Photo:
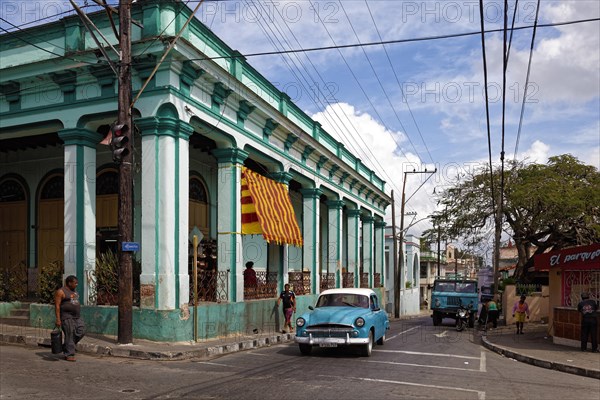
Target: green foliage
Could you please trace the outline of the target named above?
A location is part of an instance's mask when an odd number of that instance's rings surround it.
[[[39,300],[43,303],[53,303],[56,290],[62,286],[62,279],[64,272],[64,266],[62,261],[55,261],[40,267],[39,276]]]
[[[412,281],[406,281],[405,283],[405,287],[408,289],[412,288]]]
[[[96,268],[95,272],[96,278],[96,285],[99,291],[103,290],[107,293],[114,294],[118,294],[118,281],[119,261],[118,254],[113,252],[110,249],[100,255],[100,257],[96,259]]]
[[[7,301],[9,302],[24,299],[27,295],[27,267],[22,261],[13,266],[0,268],[0,301]]]
[[[518,252],[516,278],[523,278],[533,260],[530,249],[536,247],[536,255],[549,250],[588,244],[600,241],[600,172],[593,166],[583,164],[573,156],[567,154],[550,158],[546,164],[509,163],[504,173],[503,230],[511,235]],[[441,194],[439,198],[443,210],[434,217],[435,224],[441,226],[445,236],[460,239],[470,244],[488,244],[494,221],[494,210],[499,200],[501,177],[500,171],[496,170],[491,177],[488,169],[474,173]],[[496,202],[492,201],[492,181]]]

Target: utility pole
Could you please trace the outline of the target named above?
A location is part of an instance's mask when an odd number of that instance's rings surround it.
[[[394,193],[393,189],[391,193],[392,209],[392,227],[393,249],[393,261],[394,289],[394,317],[399,319],[399,308],[400,290],[398,278],[398,255],[396,229],[395,206]]]
[[[441,252],[440,245],[441,237],[441,227],[438,223],[438,228],[437,247],[437,277],[441,277]]]
[[[118,344],[132,344],[132,315],[133,295],[132,272],[132,252],[122,250],[122,242],[132,242],[132,203],[133,191],[132,168],[133,151],[124,151],[119,166],[119,207],[118,211],[119,249],[119,291],[118,314]],[[124,142],[130,146],[133,146],[132,138],[133,126],[130,108],[132,98],[131,79],[131,0],[119,0],[119,33],[120,59],[118,71],[118,118],[117,125],[126,127],[121,134],[126,138]]]

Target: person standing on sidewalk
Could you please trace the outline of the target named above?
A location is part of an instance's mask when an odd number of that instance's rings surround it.
[[[497,329],[497,322],[499,314],[499,311],[495,298],[490,300],[487,304],[487,310],[488,322],[492,322],[493,329]]]
[[[587,347],[588,335],[591,335],[592,347],[592,352],[599,352],[598,347],[597,334],[598,336],[597,325],[597,315],[598,305],[596,301],[590,299],[588,293],[582,293],[581,296],[582,300],[578,305],[578,311],[582,314],[581,323],[581,351],[586,351]]]
[[[525,317],[530,318],[530,313],[528,305],[525,301],[527,296],[521,294],[520,300],[515,303],[513,307],[512,314],[513,317],[516,318],[516,324],[517,330],[516,334],[523,334],[523,328],[525,320]]]
[[[56,326],[61,327],[64,334],[63,352],[67,361],[75,361],[75,345],[82,339],[85,334],[85,326],[83,321],[80,317],[80,309],[79,294],[75,291],[78,284],[78,280],[75,276],[71,275],[65,279],[65,286],[57,290],[55,294],[55,302]]]
[[[295,298],[294,292],[290,290],[290,285],[285,283],[284,289],[281,293],[277,301],[277,307],[283,301],[283,312],[285,320],[283,328],[282,333],[286,333],[286,328],[289,327],[289,331],[293,333],[293,327],[291,323],[291,318],[296,309]]]

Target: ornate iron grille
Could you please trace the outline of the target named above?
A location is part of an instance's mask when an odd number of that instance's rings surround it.
[[[375,273],[374,276],[374,287],[381,287],[381,274],[379,273]]]
[[[597,301],[600,299],[600,271],[584,270],[576,270],[574,271],[563,271],[562,279],[563,293],[562,305],[566,307],[576,307],[581,300],[581,293],[585,292],[589,293],[591,299]]]
[[[332,289],[336,287],[335,282],[335,273],[321,273],[320,290],[321,291],[323,291],[327,289]]]
[[[367,273],[362,273],[360,277],[360,287],[363,288],[369,288],[369,274]]]
[[[256,287],[244,287],[244,299],[259,299],[274,298],[277,296],[278,274],[277,272],[256,271],[256,277],[257,283]]]
[[[229,276],[229,271],[216,271],[198,270],[198,302],[223,302],[228,300]],[[195,304],[194,298],[193,275],[190,275],[191,280],[190,285],[190,304],[193,305]]]
[[[292,290],[294,291],[296,295],[303,295],[311,293],[311,285],[310,272],[288,272],[288,281],[290,285]]]
[[[346,273],[342,273],[342,286],[345,288],[350,288],[354,287],[354,273],[350,272],[344,272]]]

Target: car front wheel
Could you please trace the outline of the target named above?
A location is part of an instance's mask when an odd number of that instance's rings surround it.
[[[383,335],[380,339],[377,340],[377,345],[384,345],[384,344],[386,340],[386,336],[385,331]]]
[[[373,341],[373,332],[371,331],[369,332],[368,343],[364,345],[363,346],[362,351],[362,355],[366,357],[370,357],[372,353]]]
[[[308,344],[299,344],[299,348],[302,355],[309,355],[311,354],[312,346]]]

